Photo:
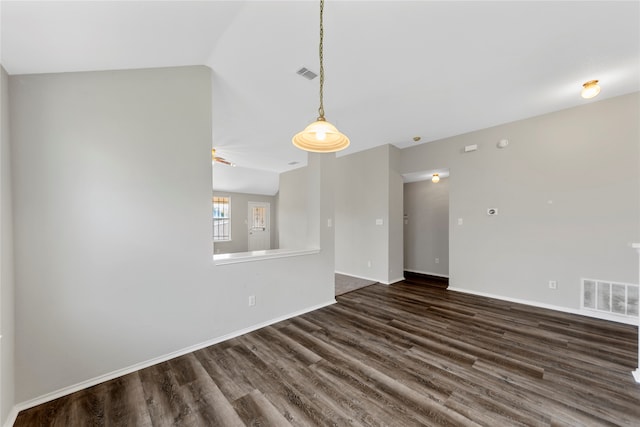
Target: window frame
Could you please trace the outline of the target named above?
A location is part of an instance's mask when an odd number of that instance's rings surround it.
[[[214,243],[219,242],[228,242],[232,241],[232,229],[231,196],[212,196],[212,239]],[[224,229],[225,226],[223,225],[216,227],[216,222],[227,221],[227,225],[228,231],[227,235],[220,238],[220,233],[218,233],[218,238],[216,238],[216,229],[221,227]],[[222,205],[226,204],[217,200],[218,199],[226,199],[226,203],[227,207],[226,212],[226,216],[216,217],[216,209],[217,205]]]

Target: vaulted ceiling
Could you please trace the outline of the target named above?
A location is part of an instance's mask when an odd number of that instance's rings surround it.
[[[422,143],[640,90],[640,2],[636,1],[530,1],[353,1],[325,0],[325,108],[327,118],[351,138],[351,145],[342,155],[389,143],[402,148],[415,144],[412,138],[419,135]],[[291,137],[317,117],[319,80],[306,80],[295,72],[303,66],[318,73],[319,1],[210,1],[44,2],[2,1],[1,6],[2,64],[10,74],[42,73],[163,67],[204,64],[213,69],[213,141],[217,153],[241,167],[279,173],[306,163],[306,154],[291,145]],[[584,101],[579,95],[582,82],[599,78],[603,92],[593,101]]]

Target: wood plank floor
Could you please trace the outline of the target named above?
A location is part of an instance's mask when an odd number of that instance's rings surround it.
[[[337,304],[101,384],[20,413],[14,426],[361,426],[521,426],[640,426],[640,384],[635,383],[630,372],[637,367],[637,328],[629,326],[458,293],[424,285],[401,283],[389,286],[374,285],[339,296]]]

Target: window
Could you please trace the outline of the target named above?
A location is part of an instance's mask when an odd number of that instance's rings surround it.
[[[252,214],[250,230],[253,231],[263,231],[267,230],[267,214],[266,207],[270,204],[263,204],[263,206],[251,206],[251,210]]]
[[[230,234],[231,230],[230,205],[230,197],[223,197],[213,196],[213,241],[231,241],[231,236]]]

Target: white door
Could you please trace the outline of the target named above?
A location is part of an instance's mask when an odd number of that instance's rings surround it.
[[[248,250],[251,251],[270,249],[270,203],[262,202],[248,202]]]

